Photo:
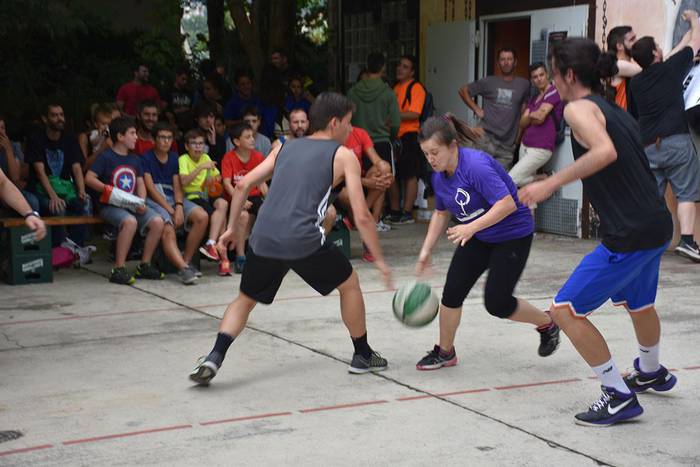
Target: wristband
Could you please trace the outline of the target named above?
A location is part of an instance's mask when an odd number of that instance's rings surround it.
[[[174,205],[177,206],[184,206],[183,203],[184,202],[175,202]]]
[[[23,216],[25,219],[31,216],[33,216],[39,218],[40,218],[40,216],[38,212],[34,211],[31,211],[24,215]]]

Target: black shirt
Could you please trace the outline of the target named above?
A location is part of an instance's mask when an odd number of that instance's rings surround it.
[[[75,163],[81,164],[84,160],[78,141],[75,135],[63,132],[58,140],[54,141],[49,139],[44,130],[30,137],[27,143],[25,158],[25,162],[29,164],[30,168],[30,174],[28,184],[28,189],[33,190],[39,183],[34,166],[34,162],[40,162],[44,164],[44,170],[47,176],[57,176],[65,180],[72,180],[73,175],[72,168]]]
[[[586,97],[600,108],[606,120],[606,130],[612,141],[617,152],[617,160],[600,171],[582,181],[584,190],[601,221],[602,242],[605,247],[614,252],[627,252],[660,247],[671,239],[673,231],[672,219],[663,199],[659,194],[655,179],[650,169],[640,138],[639,128],[631,115],[597,95],[591,95]],[[571,138],[574,159],[581,157],[587,150],[577,142],[575,138]]]
[[[683,81],[692,64],[693,52],[691,47],[686,47],[663,62],[652,64],[630,80],[630,112],[638,119],[641,131],[642,140],[645,146],[654,143],[658,137],[662,138],[677,134],[688,133],[688,127],[685,115],[685,105],[683,97]]]

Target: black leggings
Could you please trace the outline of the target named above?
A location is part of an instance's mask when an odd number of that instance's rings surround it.
[[[522,238],[493,244],[484,242],[474,238],[470,239],[465,246],[457,247],[450,264],[445,285],[443,290],[442,305],[451,308],[460,308],[473,286],[485,270],[489,270],[488,276],[485,287],[484,300],[485,307],[491,315],[501,318],[508,318],[514,313],[517,307],[517,299],[513,296],[513,292],[525,266],[529,254],[532,241],[532,234]]]

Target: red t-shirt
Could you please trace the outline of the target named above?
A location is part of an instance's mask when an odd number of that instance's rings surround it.
[[[359,162],[363,175],[365,171],[364,168],[363,159],[368,149],[373,148],[373,144],[371,139],[367,132],[363,129],[358,127],[353,127],[344,145],[345,146],[353,151]]]
[[[148,84],[138,84],[133,81],[131,81],[121,86],[118,91],[116,97],[116,101],[124,101],[124,112],[129,115],[134,116],[137,114],[139,104],[145,100],[153,100],[160,104],[161,100],[158,91],[152,86]]]
[[[148,151],[154,148],[155,144],[154,141],[138,138],[133,152],[140,156],[144,155]],[[170,150],[175,152],[175,153],[179,154],[179,150],[177,142],[173,140]]]
[[[234,186],[248,173],[264,161],[265,157],[259,152],[252,149],[249,160],[244,164],[233,149],[225,154],[222,163],[222,177],[225,179],[230,178]],[[261,193],[257,185],[250,190],[248,196],[261,196]]]

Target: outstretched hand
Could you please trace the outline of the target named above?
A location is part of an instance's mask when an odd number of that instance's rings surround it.
[[[553,194],[553,190],[547,180],[540,181],[531,183],[519,190],[518,195],[519,200],[524,204],[528,206],[532,206],[549,198]]]

